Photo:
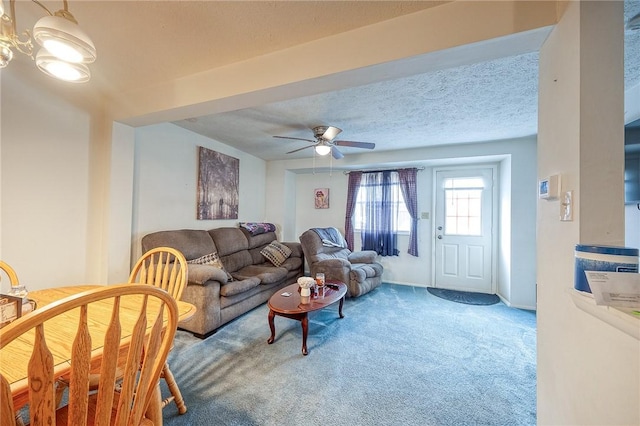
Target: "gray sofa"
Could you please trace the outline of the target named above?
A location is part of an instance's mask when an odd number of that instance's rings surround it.
[[[142,238],[142,249],[144,253],[152,248],[164,246],[172,247],[182,252],[188,262],[217,252],[225,270],[206,264],[188,264],[188,283],[181,299],[194,305],[198,308],[195,316],[186,321],[179,323],[179,328],[189,331],[199,338],[205,338],[213,333],[219,327],[265,302],[278,290],[290,284],[297,282],[297,278],[304,274],[304,260],[300,242],[283,242],[291,251],[290,255],[279,267],[275,266],[261,254],[261,250],[277,239],[274,231],[253,235],[243,228],[225,227],[209,230],[175,230],[161,231],[149,234]]]

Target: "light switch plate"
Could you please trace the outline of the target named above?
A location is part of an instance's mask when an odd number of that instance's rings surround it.
[[[560,202],[560,221],[573,221],[573,191],[567,191],[562,194]]]

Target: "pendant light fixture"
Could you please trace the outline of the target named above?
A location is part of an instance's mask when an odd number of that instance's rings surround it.
[[[36,22],[33,31],[33,38],[42,47],[35,57],[36,66],[46,74],[58,79],[71,82],[87,82],[90,78],[90,70],[86,64],[94,62],[97,55],[95,47],[88,35],[79,27],[77,21],[68,9],[68,0],[63,0],[63,9],[52,13],[41,3],[37,0],[31,0],[49,14]],[[15,0],[10,0],[10,14],[5,14],[4,8],[0,0],[0,68],[6,67],[13,58],[14,50],[29,56],[34,59],[31,34],[27,29],[20,35],[16,30]]]

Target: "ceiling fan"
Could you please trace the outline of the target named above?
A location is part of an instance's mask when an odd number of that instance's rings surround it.
[[[287,154],[294,153],[309,148],[315,148],[315,152],[319,155],[328,155],[330,152],[335,159],[341,159],[344,155],[339,151],[338,146],[353,147],[358,148],[371,149],[375,149],[375,143],[338,140],[334,140],[335,138],[342,130],[336,127],[330,126],[317,126],[312,129],[316,140],[293,137],[281,136],[272,136],[275,138],[296,140],[300,140],[313,143],[313,145],[306,146],[292,151],[287,152]]]

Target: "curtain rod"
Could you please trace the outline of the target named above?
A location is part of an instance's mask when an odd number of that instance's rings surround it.
[[[369,173],[373,173],[391,171],[395,171],[409,169],[414,169],[414,168],[418,171],[426,170],[425,169],[425,167],[402,167],[404,168],[386,169],[379,169],[361,170],[357,170],[345,171],[343,172],[346,176],[352,172],[356,172]]]

